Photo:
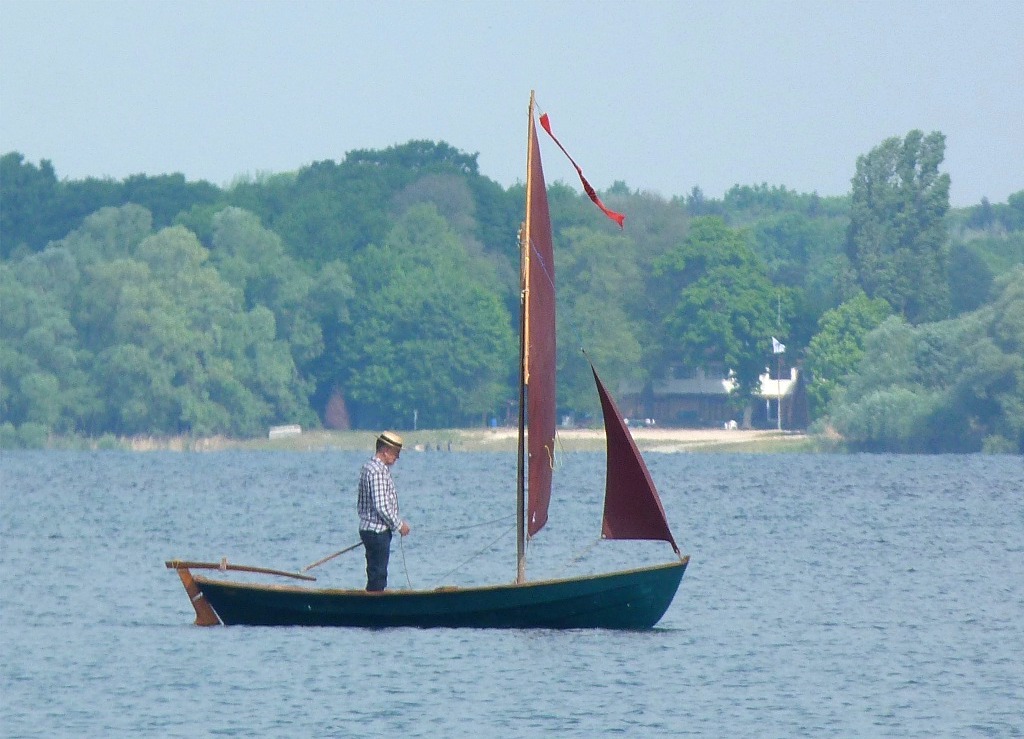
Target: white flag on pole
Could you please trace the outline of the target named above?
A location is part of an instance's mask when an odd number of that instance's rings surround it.
[[[779,354],[784,353],[785,349],[785,345],[780,342],[773,336],[772,338],[773,354]]]

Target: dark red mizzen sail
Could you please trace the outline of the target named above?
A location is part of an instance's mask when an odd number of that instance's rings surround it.
[[[529,269],[527,303],[528,326],[527,395],[528,461],[528,511],[527,532],[533,537],[547,522],[551,490],[556,420],[556,362],[554,261],[550,215],[536,129],[532,127],[530,139],[529,214],[527,234],[529,241]]]
[[[678,555],[679,549],[671,533],[661,501],[646,465],[616,405],[593,367],[592,368],[603,410],[607,440],[607,473],[605,503],[602,527],[602,539],[640,539],[663,540],[669,542]]]

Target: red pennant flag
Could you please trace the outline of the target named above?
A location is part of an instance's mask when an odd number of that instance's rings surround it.
[[[608,217],[619,225],[620,229],[624,227],[625,216],[606,207],[599,198],[595,190],[585,178],[581,169],[554,135],[551,128],[548,115],[545,113],[540,116],[540,124],[567,157],[576,170],[583,186],[588,196],[601,211]]]

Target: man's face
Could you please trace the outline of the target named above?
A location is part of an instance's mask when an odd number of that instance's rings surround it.
[[[400,450],[390,446],[385,446],[382,453],[384,463],[389,466],[393,465],[398,459],[400,455]]]

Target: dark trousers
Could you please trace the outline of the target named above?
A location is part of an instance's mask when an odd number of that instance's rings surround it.
[[[364,545],[366,558],[367,591],[383,591],[387,585],[387,576],[392,534],[390,530],[379,533],[364,530],[360,530],[360,537]]]

